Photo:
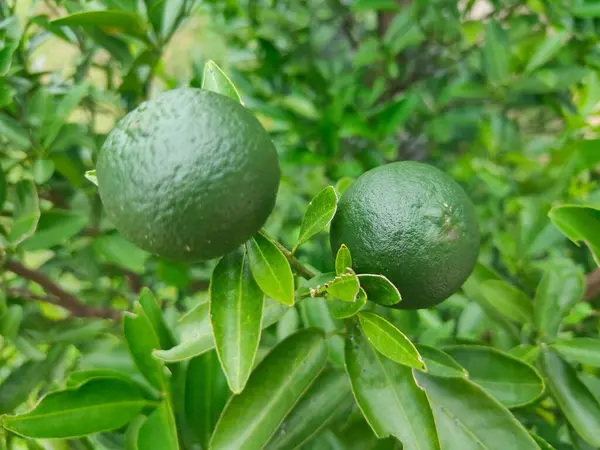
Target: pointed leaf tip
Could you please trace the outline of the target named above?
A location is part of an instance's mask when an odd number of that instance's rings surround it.
[[[213,61],[211,59],[205,64],[201,89],[211,91],[226,96],[242,104],[243,104],[239,92],[230,79],[220,67]]]

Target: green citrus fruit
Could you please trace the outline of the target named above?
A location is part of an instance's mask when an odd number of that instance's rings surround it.
[[[207,260],[228,253],[252,237],[262,226],[274,207],[280,176],[277,152],[267,133],[249,110],[234,100],[209,91],[187,88],[168,91],[142,104],[123,118],[109,134],[102,148],[97,165],[97,176],[100,195],[108,217],[122,234],[140,247],[154,254],[177,260]]]
[[[473,270],[479,252],[480,234],[474,205],[464,191],[450,176],[430,165],[414,162],[396,162],[370,170],[357,179],[344,193],[340,200],[337,212],[332,222],[330,234],[332,249],[335,253],[343,243],[350,249],[355,271],[359,273],[383,274],[398,288],[403,299],[396,307],[408,309],[428,308],[439,303],[457,291]]]

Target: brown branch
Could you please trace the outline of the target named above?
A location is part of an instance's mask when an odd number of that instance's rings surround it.
[[[588,301],[595,299],[600,293],[600,268],[586,275],[586,287],[585,292],[584,299]]]
[[[72,294],[64,290],[45,275],[38,271],[29,269],[17,261],[9,260],[5,264],[6,269],[21,277],[34,282],[41,286],[50,296],[49,298],[36,296],[30,298],[55,304],[69,311],[74,315],[80,317],[92,317],[116,319],[120,316],[119,312],[110,308],[99,308],[87,306]]]
[[[56,305],[60,305],[60,301],[57,297],[40,295],[34,293],[25,288],[13,288],[9,287],[4,290],[9,298],[17,298],[29,300],[39,301]]]

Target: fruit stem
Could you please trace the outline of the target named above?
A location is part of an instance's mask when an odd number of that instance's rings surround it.
[[[315,274],[292,255],[292,253],[286,247],[266,233],[264,229],[260,231],[266,236],[279,248],[286,258],[292,267],[295,272],[300,276],[308,280],[314,278]]]

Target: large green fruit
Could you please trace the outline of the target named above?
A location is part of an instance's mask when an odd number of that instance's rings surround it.
[[[249,110],[235,101],[212,92],[188,88],[168,91],[141,105],[122,119],[107,137],[97,162],[97,175],[100,195],[109,218],[123,235],[140,247],[152,253],[177,260],[205,260],[221,256],[245,242],[259,230],[273,209],[279,184],[280,172],[277,153],[267,133]]]
[[[479,251],[480,235],[475,209],[471,201],[462,188],[448,175],[432,166],[415,162],[396,162],[370,170],[357,179],[345,192],[340,200],[337,212],[332,222],[330,235],[333,253],[342,245],[346,243],[351,253],[356,273],[368,273],[383,274],[393,282],[401,293],[402,301],[396,306],[407,309],[427,308],[439,303],[457,291],[473,270]]]

